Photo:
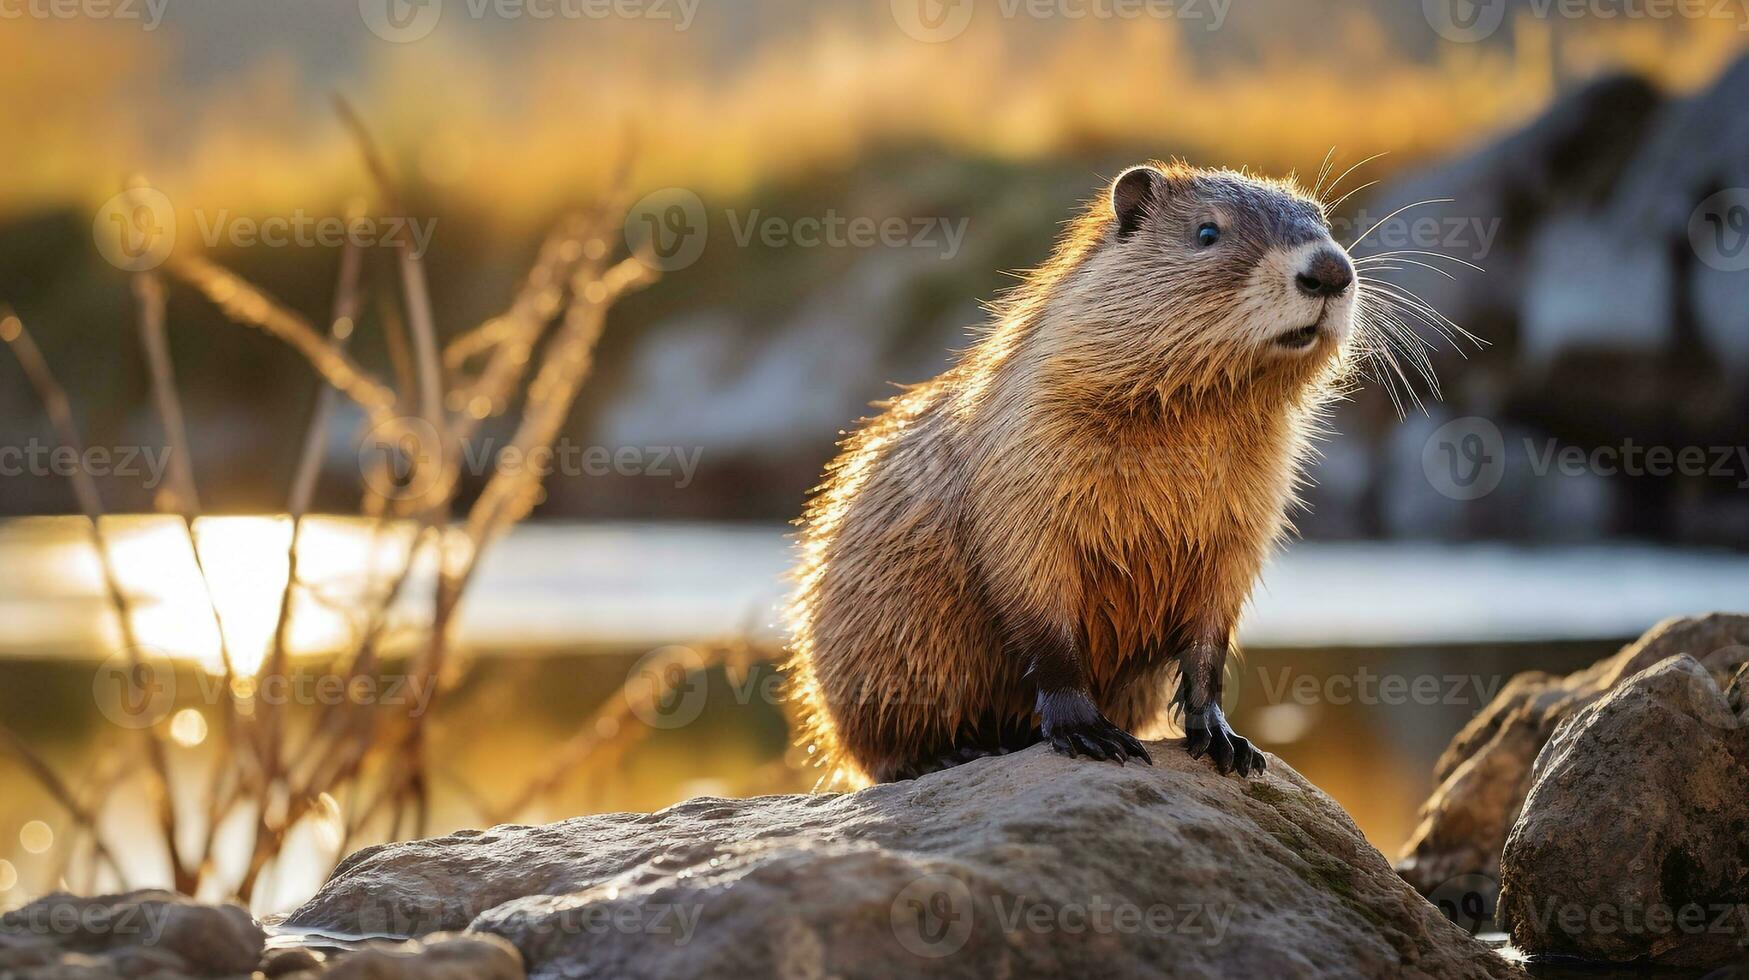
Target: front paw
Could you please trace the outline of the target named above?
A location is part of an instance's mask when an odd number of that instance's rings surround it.
[[[1187,710],[1185,715],[1186,747],[1193,758],[1199,758],[1206,752],[1214,762],[1218,771],[1223,774],[1236,770],[1241,776],[1260,775],[1267,769],[1264,755],[1245,738],[1235,733],[1227,722],[1218,704],[1212,703],[1200,709]]]
[[[1073,693],[1042,696],[1040,700],[1041,731],[1044,737],[1057,752],[1070,756],[1083,755],[1099,760],[1119,761],[1138,760],[1151,765],[1151,758],[1139,741],[1107,719],[1084,694]]]

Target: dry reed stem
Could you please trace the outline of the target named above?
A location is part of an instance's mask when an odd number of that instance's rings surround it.
[[[139,311],[138,325],[152,383],[154,402],[166,440],[171,462],[170,470],[173,490],[157,502],[160,509],[179,516],[209,604],[228,690],[235,673],[228,641],[194,531],[194,521],[200,510],[199,497],[192,467],[192,454],[165,332],[165,296],[162,284],[156,274],[137,273],[132,280]]]
[[[79,459],[84,457],[84,445],[71,412],[69,400],[22,321],[9,307],[0,306],[0,340],[7,342],[36,391],[59,434],[62,444],[71,448]],[[132,671],[139,672],[144,665],[143,652],[136,637],[128,602],[120,584],[105,534],[101,527],[102,501],[94,481],[83,468],[74,467],[70,477],[85,515],[108,597],[116,618]],[[166,749],[161,732],[153,724],[144,728],[151,767],[162,791],[158,795],[158,819],[173,870],[175,885],[179,890],[193,890],[181,857]]]
[[[641,723],[635,709],[628,683],[589,716],[574,735],[559,747],[541,773],[530,779],[519,794],[501,806],[485,811],[491,823],[504,823],[527,811],[536,801],[554,791],[582,764],[604,748],[617,745],[622,749],[648,732],[649,727]],[[702,652],[700,665],[675,681],[686,680],[725,662],[725,647],[712,647]],[[659,689],[653,685],[642,702],[648,705],[674,689],[676,684],[665,684]],[[660,676],[666,682],[666,674]]]
[[[200,257],[174,259],[169,268],[235,320],[278,337],[309,361],[323,381],[288,497],[293,531],[287,555],[288,575],[265,676],[285,669],[301,522],[313,495],[332,388],[362,406],[372,426],[394,421],[409,396],[416,396],[418,416],[441,434],[448,449],[456,432],[471,433],[483,417],[502,411],[532,361],[532,351],[557,313],[564,312],[526,394],[513,445],[524,453],[553,444],[590,370],[607,309],[618,297],[655,279],[649,267],[633,258],[604,269],[613,215],[625,206],[624,157],[612,205],[558,221],[506,313],[458,339],[441,356],[422,264],[403,241],[398,256],[406,325],[390,303],[383,318],[401,396],[346,356],[343,342],[356,317],[360,253],[344,251],[327,337],[239,277]],[[236,806],[254,800],[258,809],[255,841],[235,892],[247,902],[268,865],[278,860],[288,832],[329,798],[345,797],[353,816],[342,820],[342,848],[386,814],[388,837],[426,829],[431,776],[454,780],[424,760],[426,714],[399,720],[399,736],[385,741],[377,709],[351,703],[322,712],[300,751],[286,756],[283,709],[272,705],[248,724],[259,734],[251,758],[223,755],[208,790],[206,839],[193,870],[178,851],[176,817],[161,732],[146,731],[160,798],[159,829],[170,849],[177,889],[192,893],[215,870],[215,829]],[[428,681],[447,679],[445,660],[453,617],[485,547],[532,510],[540,495],[539,475],[497,468],[461,527],[444,530],[456,483],[450,478],[415,504],[416,527],[398,571],[379,595],[374,560],[365,591],[370,600],[361,637],[339,671],[349,681],[375,671],[393,610],[425,545],[437,547],[439,572],[427,642],[414,657],[409,672]],[[187,445],[167,349],[163,342],[163,290],[154,276],[134,279],[160,413],[172,444]],[[66,400],[16,316],[0,317],[0,335],[13,346],[69,446],[79,447]],[[642,733],[629,723],[613,739],[582,735],[568,743],[557,763],[519,794],[512,811],[547,793],[584,760],[624,752]],[[97,518],[102,504],[88,475],[73,479],[105,569],[105,582],[136,665],[141,655]],[[340,106],[390,209],[402,214],[399,191],[356,115]],[[192,547],[192,474],[177,478],[175,497],[185,516]],[[377,515],[373,543],[389,525],[386,502],[372,492],[365,495],[365,512]],[[597,713],[599,718],[622,717],[631,703],[627,694]],[[90,808],[70,809],[102,848]],[[477,353],[489,355],[480,373],[464,381],[465,362]],[[465,783],[461,789],[478,812],[489,808]],[[443,362],[449,362],[454,387],[445,391]],[[266,801],[273,796],[284,802],[270,818]],[[364,805],[365,786],[373,784],[376,798]],[[59,798],[79,803],[61,784]]]
[[[552,319],[562,310],[567,286],[578,263],[586,257],[588,224],[583,214],[572,214],[561,220],[549,234],[511,307],[504,313],[456,339],[444,351],[445,366],[457,380],[449,407],[462,414],[457,423],[458,439],[465,442],[485,419],[507,410],[511,395],[532,361],[533,351]],[[459,379],[469,358],[490,351],[489,358],[476,376],[464,383]],[[605,248],[599,237],[588,241],[594,248]]]
[[[421,258],[405,235],[397,237],[395,243],[408,327],[411,337],[419,419],[434,433],[438,444],[420,455],[422,459],[436,457],[442,470],[431,487],[406,504],[416,513],[435,523],[444,520],[460,467],[444,411],[443,374],[430,295]],[[360,115],[342,96],[333,98],[340,118],[352,136],[390,214],[403,218],[408,217],[398,184]]]
[[[327,434],[327,418],[334,390],[325,384],[316,393],[288,499],[288,512],[292,525],[287,547],[287,575],[280,598],[270,653],[260,677],[284,676],[289,671],[288,642],[293,605],[299,582],[298,554],[305,516],[312,498]],[[343,353],[352,331],[358,305],[357,290],[362,256],[357,245],[349,238],[342,251],[326,344],[337,353]],[[283,754],[286,718],[283,705],[263,711],[263,785],[270,788],[283,781],[289,782],[290,768]],[[258,807],[256,834],[249,864],[238,889],[246,894],[251,892],[261,869],[277,850],[285,832],[295,823],[289,810],[285,821],[275,827],[266,807]],[[358,218],[362,209],[354,207],[348,215],[348,223]]]
[[[165,295],[161,281],[153,272],[134,274],[133,288],[139,311],[138,325],[150,375],[153,381],[153,395],[160,421],[171,448],[169,501],[159,500],[159,509],[167,512],[191,515],[200,513],[201,508],[193,472],[185,421],[174,380],[174,372],[166,338]]]
[[[93,809],[89,801],[106,799],[129,770],[119,759],[114,751],[104,750],[91,765],[81,786],[72,789],[75,800],[86,801],[79,804],[94,821],[99,811]],[[96,889],[100,863],[95,836],[75,818],[74,823],[74,838],[60,855],[55,876],[56,880],[71,880],[73,868],[79,857],[79,846],[82,838],[91,844],[91,858],[87,864],[83,887],[88,890]],[[117,877],[116,887],[125,888],[119,869],[112,868]]]
[[[603,327],[608,307],[629,291],[648,285],[658,277],[651,267],[637,258],[626,258],[598,277],[585,275],[594,271],[589,267],[578,270],[567,314],[528,390],[526,411],[513,437],[510,451],[520,453],[522,459],[553,444],[569,415],[576,396],[593,365],[593,350]],[[492,538],[527,515],[537,503],[542,478],[535,467],[496,471],[467,517],[466,531],[472,552],[460,579],[463,584],[471,574],[475,558]]]
[[[65,784],[50,765],[13,731],[0,722],[0,746],[17,758],[37,781],[73,819],[75,826],[85,833],[92,842],[95,856],[102,863],[108,865],[120,886],[126,888],[127,880],[112,852],[104,840],[98,825],[97,815],[80,803],[77,797]]]
[[[365,411],[372,425],[393,421],[397,401],[395,393],[345,354],[334,350],[309,324],[236,275],[208,260],[198,257],[178,257],[166,264],[173,273],[194,287],[236,322],[261,329],[287,343],[300,353],[328,383],[349,397]]]
[[[209,783],[205,832],[194,874],[210,860],[220,814],[218,790],[232,762],[232,752],[250,729],[241,720],[233,696],[236,671],[223,620],[193,525],[199,512],[199,495],[192,467],[192,454],[166,336],[165,297],[162,283],[153,272],[134,275],[133,286],[139,310],[138,326],[152,381],[154,402],[173,462],[171,494],[158,500],[159,507],[177,513],[203,588],[215,630],[221,662],[224,697],[222,727],[226,737],[217,741]],[[159,791],[167,795],[171,791],[167,784]]]

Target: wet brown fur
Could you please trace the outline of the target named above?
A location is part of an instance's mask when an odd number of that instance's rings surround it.
[[[1073,631],[1097,706],[1122,729],[1144,735],[1165,718],[1175,653],[1191,642],[1225,645],[1267,556],[1284,535],[1303,459],[1342,369],[1342,338],[1326,339],[1304,357],[1277,357],[1253,326],[1273,287],[1254,272],[1268,249],[1325,228],[1320,207],[1291,186],[1245,175],[1155,163],[1171,192],[1150,205],[1144,227],[1122,237],[1108,196],[1096,199],[1071,223],[1049,261],[992,309],[992,325],[952,368],[933,380],[908,388],[848,437],[803,517],[789,671],[808,751],[843,783],[890,779],[957,745],[988,745],[1033,725],[1034,697],[1023,649],[1032,631]],[[1182,242],[1207,215],[1217,215],[1235,244],[1215,262]]]

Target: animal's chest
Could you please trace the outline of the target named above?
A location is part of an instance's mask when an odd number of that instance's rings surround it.
[[[1120,649],[1156,642],[1180,629],[1203,622],[1234,619],[1282,525],[1291,486],[1292,471],[1276,463],[1280,456],[1260,456],[1195,440],[1135,439],[1098,454],[1083,471],[1087,494],[1096,502],[1078,526],[1075,548],[1080,569],[1083,621],[1090,633],[1105,632]]]

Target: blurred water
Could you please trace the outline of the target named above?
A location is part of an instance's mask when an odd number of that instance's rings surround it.
[[[1518,671],[1567,671],[1589,664],[1665,616],[1740,607],[1749,590],[1749,556],[1629,546],[1536,550],[1495,547],[1300,543],[1272,565],[1243,627],[1244,655],[1229,662],[1227,703],[1236,726],[1333,796],[1380,849],[1394,856],[1430,788],[1432,765],[1452,735]],[[431,752],[445,772],[434,790],[432,833],[480,823],[479,800],[507,801],[648,664],[647,651],[728,636],[770,640],[790,548],[783,528],[758,526],[534,525],[520,528],[489,554],[460,622],[461,681],[434,705]],[[75,519],[0,522],[0,717],[74,778],[129,736],[94,701],[94,671],[115,634],[87,533]],[[741,683],[716,669],[699,688],[695,712],[680,723],[656,718],[629,749],[579,767],[519,819],[539,822],[587,812],[654,809],[695,795],[806,791],[816,776],[783,764],[789,739],[783,708],[763,669]],[[145,633],[182,661],[176,704],[218,720],[199,680],[213,663],[211,618],[179,524],[152,517],[115,522],[116,561]],[[246,658],[268,633],[284,576],[285,523],[270,517],[203,521],[198,531],[234,651]],[[336,519],[311,530],[309,617],[294,645],[312,655],[348,637],[355,624],[341,600],[399,554],[406,539]],[[14,845],[27,822],[44,820],[60,833],[65,817],[22,770],[0,756],[0,853],[16,880],[0,882],[0,907],[52,886],[60,852],[27,853]],[[276,874],[257,911],[285,910],[315,888],[333,855],[319,832],[300,844],[310,859]],[[418,573],[403,603],[410,624],[429,600],[429,568]],[[116,805],[109,829],[122,841],[142,834],[128,817],[143,800]],[[142,880],[160,872],[162,855],[144,847],[123,856]],[[196,772],[210,747],[197,740],[172,749]]]
[[[1740,607],[1749,595],[1749,554],[1628,544],[1529,548],[1491,544],[1296,542],[1270,564],[1241,625],[1241,643],[1253,647],[1413,646],[1632,637],[1666,616]],[[480,649],[596,643],[631,646],[730,636],[773,637],[792,547],[783,526],[696,524],[541,524],[520,526],[488,553],[471,588],[459,624],[461,642]],[[0,655],[86,655],[114,640],[97,566],[84,523],[71,517],[0,521]],[[106,520],[123,586],[137,602],[142,642],[182,656],[216,663],[215,634],[183,530],[173,518],[131,517]],[[288,521],[271,517],[204,518],[196,527],[233,646],[259,646],[270,632],[284,578]],[[313,585],[293,647],[315,653],[347,642],[349,621],[323,595],[341,599],[392,570],[407,545],[406,527],[377,533],[362,519],[336,518],[307,521],[300,573]],[[415,612],[430,586],[428,566],[409,585],[403,608]]]

